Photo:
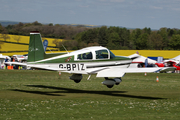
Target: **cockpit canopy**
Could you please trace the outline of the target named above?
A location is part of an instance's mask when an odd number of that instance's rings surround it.
[[[82,49],[76,52],[78,53],[74,56],[75,60],[79,61],[80,60],[96,60],[111,59],[115,57],[115,56],[110,50],[104,47],[99,47],[100,46],[96,47],[90,47],[83,49]]]

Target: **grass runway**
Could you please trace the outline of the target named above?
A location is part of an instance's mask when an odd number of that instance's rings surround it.
[[[143,73],[135,74],[127,74],[121,79],[123,80],[120,85],[116,85],[110,89],[100,83],[104,81],[104,78],[96,78],[94,74],[90,77],[91,80],[87,80],[88,75],[84,75],[82,80],[79,84],[69,79],[70,74],[63,73],[60,77],[57,72],[50,71],[28,70],[0,70],[0,120],[13,120],[17,119],[26,120],[97,120],[101,119],[108,120],[146,120],[144,119],[153,120],[180,120],[180,74],[170,73],[149,73],[145,77]],[[156,82],[157,75],[159,78],[159,82]]]

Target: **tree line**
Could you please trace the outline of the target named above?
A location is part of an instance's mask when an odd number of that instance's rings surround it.
[[[180,50],[180,30],[178,29],[165,28],[161,28],[158,30],[151,30],[151,28],[146,28],[142,29],[136,28],[138,29],[130,29],[112,26],[109,27],[105,26],[98,27],[94,28],[89,28],[85,26],[81,25],[76,26],[66,25],[58,25],[60,24],[53,25],[52,23],[48,24],[42,24],[36,21],[32,23],[21,23],[14,25],[9,25],[6,27],[4,27],[0,25],[0,30],[1,36],[4,40],[8,39],[8,38],[7,34],[20,35],[29,35],[30,30],[31,31],[40,31],[40,32],[43,38],[44,37],[54,38],[53,42],[60,50],[64,50],[63,46],[64,46],[69,50],[76,50],[84,47],[91,46],[103,46],[109,48],[107,49],[116,50],[120,49],[123,50],[176,50]],[[66,41],[60,42],[56,39],[60,39],[58,38],[68,40]],[[19,40],[18,38],[15,39]]]

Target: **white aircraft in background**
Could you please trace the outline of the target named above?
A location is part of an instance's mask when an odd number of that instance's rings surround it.
[[[122,80],[120,79],[127,73],[138,73],[153,72],[157,72],[162,70],[162,68],[129,68],[130,64],[132,63],[132,59],[128,57],[119,56],[115,56],[110,50],[104,47],[98,46],[89,47],[85,48],[69,53],[65,53],[53,54],[55,53],[46,54],[44,50],[42,42],[40,33],[37,31],[32,31],[30,34],[30,38],[28,55],[28,59],[26,64],[24,63],[10,63],[8,64],[25,65],[28,67],[42,69],[47,70],[51,70],[64,72],[71,73],[70,79],[77,83],[79,83],[82,79],[83,78],[82,74],[88,74],[88,75],[96,74],[96,77],[103,77],[106,79],[101,83],[107,86],[108,88],[112,88],[114,85],[118,85]],[[171,69],[176,69],[172,67]],[[88,79],[91,77],[89,75]]]

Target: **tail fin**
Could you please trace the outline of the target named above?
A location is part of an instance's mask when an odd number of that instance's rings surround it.
[[[40,35],[39,31],[31,31],[30,34],[29,47],[28,54],[28,58],[27,62],[33,62],[44,59],[45,52],[44,49],[43,44],[41,39],[41,35]]]

